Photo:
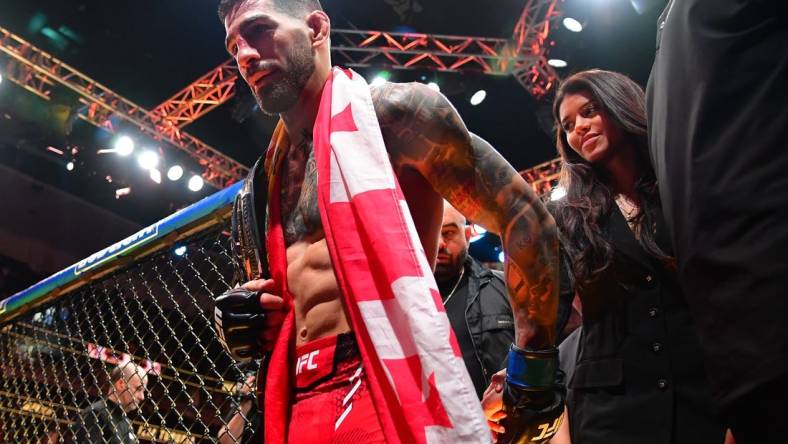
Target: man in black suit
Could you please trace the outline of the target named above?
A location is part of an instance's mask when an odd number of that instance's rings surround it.
[[[680,278],[697,324],[709,374],[715,389],[715,400],[730,425],[739,444],[751,442],[784,442],[788,433],[788,423],[776,417],[788,395],[788,208],[788,4],[784,1],[750,0],[670,0],[659,20],[656,57],[648,87],[648,103],[651,152],[667,221],[671,229]]]

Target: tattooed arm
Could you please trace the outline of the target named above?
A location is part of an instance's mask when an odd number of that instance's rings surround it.
[[[505,253],[505,274],[516,327],[516,346],[537,348],[554,345],[558,295],[558,243],[555,222],[529,185],[499,153],[485,141],[468,131],[457,112],[443,95],[417,83],[407,84],[388,83],[371,91],[376,110],[392,161],[397,168],[414,168],[431,184],[433,188],[468,218],[501,236]]]

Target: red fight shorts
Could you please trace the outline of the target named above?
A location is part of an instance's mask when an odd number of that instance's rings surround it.
[[[384,435],[372,401],[357,345],[353,333],[321,338],[296,348],[294,400],[289,425],[288,442],[302,444],[363,444],[386,443]]]

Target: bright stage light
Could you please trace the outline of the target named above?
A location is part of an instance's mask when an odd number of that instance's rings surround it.
[[[3,80],[3,76],[1,72],[0,74],[0,84],[1,84]]]
[[[387,82],[391,78],[391,73],[387,71],[383,70],[378,72],[370,82],[369,82],[371,86],[377,87],[381,86]]]
[[[170,167],[167,173],[167,175],[168,179],[172,181],[176,181],[180,179],[183,175],[184,172],[182,167],[178,165],[177,165]]]
[[[196,192],[201,190],[203,187],[204,183],[203,179],[199,176],[198,175],[194,175],[189,179],[188,184],[188,188],[192,191]]]
[[[159,170],[155,168],[151,168],[150,170],[149,168],[149,176],[151,180],[158,184],[160,184],[162,180],[162,176],[160,171]]]
[[[114,145],[115,151],[118,155],[123,156],[127,156],[131,154],[134,150],[135,146],[134,141],[130,137],[126,136],[120,136],[116,141]]]
[[[480,90],[473,94],[473,95],[470,100],[471,105],[476,106],[483,102],[485,99],[487,94],[485,90]]]
[[[151,150],[147,150],[140,154],[137,159],[139,166],[144,169],[147,170],[154,168],[158,165],[159,159],[158,154]]]
[[[502,251],[501,251],[498,256],[498,261],[500,262],[504,262],[505,260],[505,253]]]
[[[557,201],[565,197],[567,193],[566,192],[565,188],[561,186],[556,186],[551,192],[550,197],[551,201]]]
[[[567,17],[563,19],[563,23],[564,27],[570,31],[575,32],[581,32],[583,29],[583,25],[577,20],[571,17]]]
[[[468,241],[472,243],[477,241],[482,238],[487,231],[487,230],[479,225],[473,224],[471,227],[471,237]]]
[[[123,196],[129,195],[131,192],[131,188],[129,187],[126,187],[122,188],[116,189],[115,193],[116,199],[118,199]]]
[[[437,92],[440,92],[440,88],[438,84],[435,82],[429,82],[427,85],[427,87]]]
[[[69,171],[73,171],[75,167],[75,165],[73,161],[69,161],[66,165],[66,169]]]
[[[556,68],[563,68],[567,66],[567,62],[561,59],[549,59],[547,63],[551,66],[552,66]]]
[[[178,256],[182,256],[186,253],[187,247],[185,246],[179,246],[174,249],[174,254]]]
[[[374,87],[378,87],[381,86],[387,82],[387,79],[380,75],[376,75],[370,83],[370,85]]]

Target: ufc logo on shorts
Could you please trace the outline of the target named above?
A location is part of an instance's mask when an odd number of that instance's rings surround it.
[[[296,375],[300,374],[304,369],[305,365],[307,370],[312,370],[317,369],[317,365],[314,361],[318,354],[319,354],[320,350],[315,350],[308,354],[303,355],[298,358],[296,365]]]

